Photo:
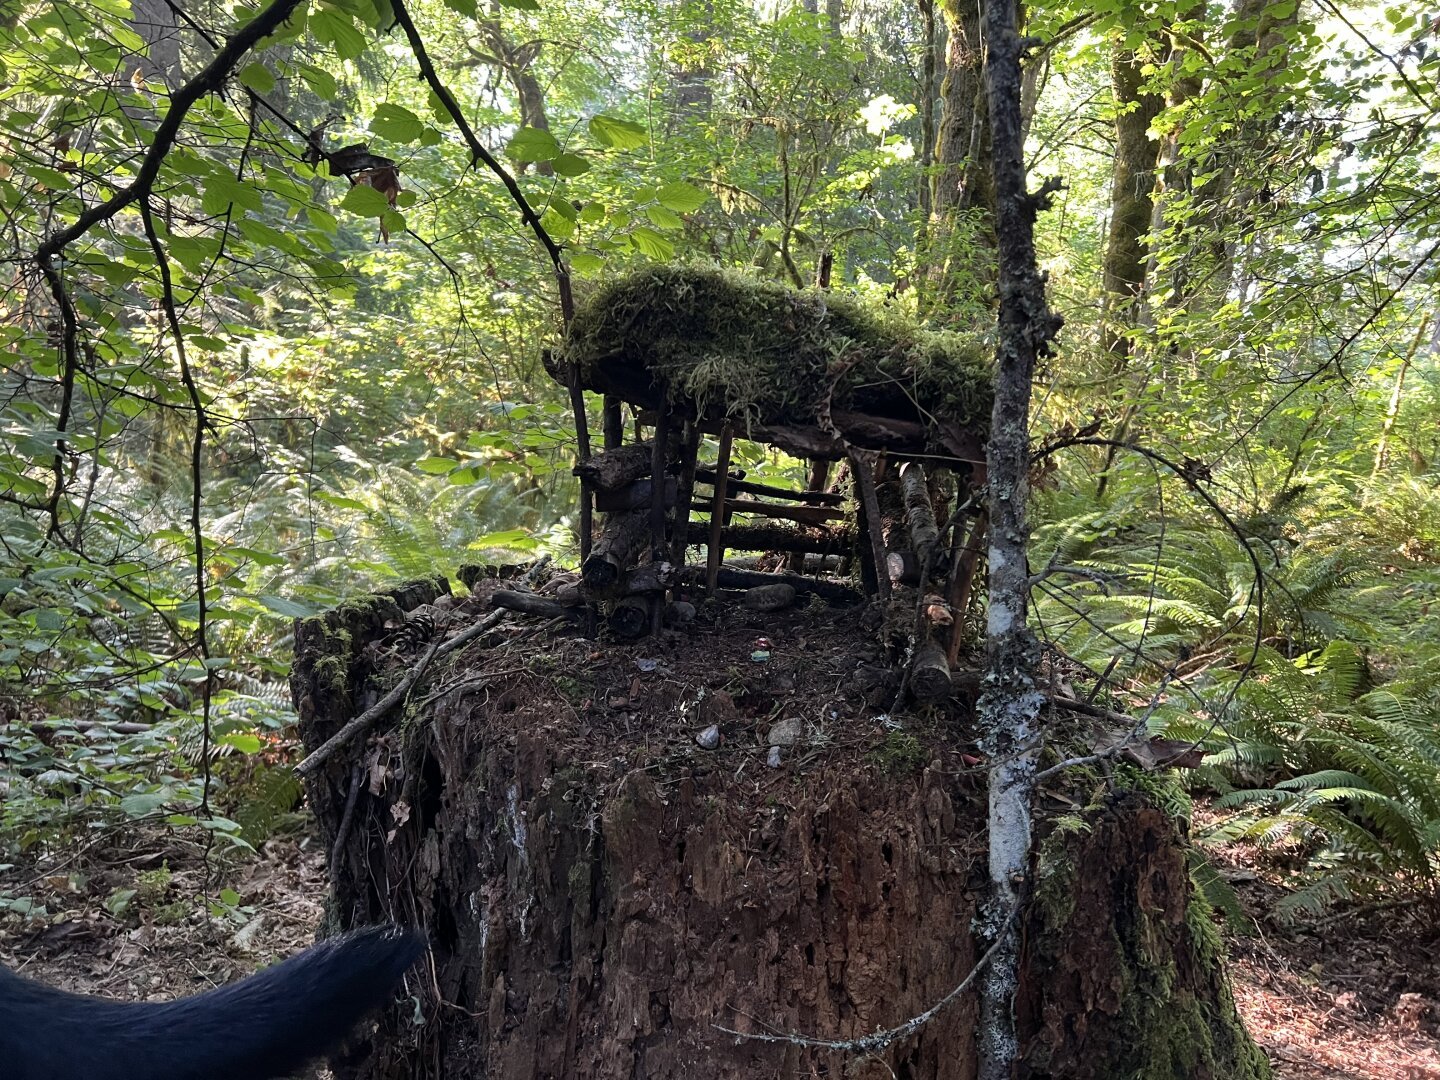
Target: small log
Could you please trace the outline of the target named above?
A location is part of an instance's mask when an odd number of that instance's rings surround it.
[[[752,500],[726,499],[724,505],[726,519],[737,513],[778,519],[791,520],[810,525],[822,525],[828,521],[843,520],[846,516],[843,511],[821,506],[784,506]],[[700,501],[691,503],[691,509],[704,511],[713,509],[712,503]]]
[[[652,448],[649,440],[620,446],[594,455],[587,460],[576,464],[572,471],[582,481],[601,491],[617,491],[646,476],[650,471]]]
[[[727,423],[723,428],[720,435],[707,550],[706,577],[706,591],[713,596],[717,583],[717,572],[723,556],[722,534],[725,523],[724,509],[729,478],[728,469],[733,438],[731,426]]]
[[[782,582],[753,587],[747,590],[744,595],[743,604],[746,608],[754,611],[767,612],[781,610],[794,604],[797,594],[796,590],[792,585]]]
[[[922,566],[933,565],[933,560],[939,540],[939,530],[935,517],[933,504],[922,465],[916,462],[907,462],[900,469],[900,482],[903,495],[906,517],[913,549]]]
[[[852,449],[849,454],[851,470],[860,504],[865,514],[870,553],[870,564],[877,597],[883,605],[888,604],[891,596],[891,587],[887,569],[887,552],[883,536],[879,505],[872,470],[862,451]]]
[[[508,590],[499,590],[491,595],[490,602],[492,606],[544,618],[565,617],[573,617],[580,613],[576,609],[559,602],[532,593]]]
[[[732,473],[727,483],[727,491],[759,495],[807,503],[835,506],[841,505],[844,500],[843,494],[814,489],[800,491],[744,480]],[[696,479],[703,483],[714,485],[716,477],[715,470],[699,466],[696,470]]]
[[[738,525],[724,528],[721,543],[722,548],[742,551],[763,552],[776,551],[830,554],[847,551],[854,545],[854,532],[849,529],[794,528],[771,525]],[[688,533],[688,543],[694,545],[708,545],[710,533],[708,524],[691,523]]]
[[[939,703],[949,697],[953,687],[949,663],[944,648],[934,641],[928,640],[917,648],[911,663],[909,682],[910,692],[917,702],[929,704]]]
[[[651,628],[650,604],[644,599],[639,597],[626,597],[616,603],[607,616],[607,626],[616,636],[626,640],[635,640],[645,636]]]
[[[835,605],[857,605],[864,602],[864,595],[851,585],[840,582],[781,573],[768,573],[723,566],[717,569],[717,584],[722,587],[745,590],[771,584],[785,584],[791,586],[800,595],[815,595]],[[680,582],[688,584],[698,581],[699,575],[698,568],[685,568],[680,575]]]
[[[622,581],[629,566],[644,547],[648,530],[648,520],[644,513],[636,511],[609,515],[589,557],[582,562],[582,579],[588,590],[606,590]]]
[[[630,596],[663,592],[675,583],[677,576],[675,565],[664,561],[643,564],[631,570],[626,576],[624,582],[624,595]]]
[[[598,490],[595,495],[595,506],[598,511],[608,513],[646,509],[650,507],[653,488],[652,478],[646,477],[635,481],[628,486],[612,491]],[[678,497],[678,486],[675,478],[667,476],[665,484],[664,504],[667,508],[675,505]]]

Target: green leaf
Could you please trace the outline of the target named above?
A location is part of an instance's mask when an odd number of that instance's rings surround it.
[[[677,214],[661,205],[652,205],[646,209],[647,216],[654,225],[663,229],[677,229],[683,227],[683,219]]]
[[[201,207],[208,214],[219,215],[227,212],[232,205],[255,211],[261,210],[263,205],[261,194],[254,186],[227,173],[213,173],[205,182],[201,198]]]
[[[550,132],[532,127],[522,127],[510,141],[507,147],[507,153],[512,159],[522,162],[533,162],[552,161],[562,154],[559,144]]]
[[[310,11],[309,25],[317,40],[334,45],[337,54],[341,60],[354,60],[364,53],[366,46],[366,37],[344,13],[328,9],[319,9]]]
[[[49,189],[57,191],[69,189],[74,183],[74,177],[63,172],[49,167],[36,164],[27,163],[24,167],[25,171],[33,180]]]
[[[381,216],[381,226],[389,235],[401,234],[405,232],[408,226],[404,215],[394,210],[387,210]]]
[[[381,103],[377,107],[369,127],[377,136],[398,143],[408,143],[418,140],[426,127],[420,117],[407,108],[390,103]]]
[[[291,600],[281,597],[265,594],[254,595],[254,600],[269,611],[288,618],[306,618],[316,614],[319,609],[317,606]]]
[[[533,549],[537,544],[530,532],[524,529],[513,529],[489,533],[477,538],[468,545],[471,550],[490,548],[513,548],[521,550]]]
[[[565,177],[575,177],[583,174],[591,168],[590,163],[581,156],[571,153],[562,153],[553,160],[553,167],[556,173]]]
[[[629,237],[631,244],[639,251],[649,257],[658,260],[666,260],[672,257],[674,253],[674,245],[659,233],[642,225],[632,230]]]
[[[141,818],[164,806],[169,799],[169,794],[162,792],[154,792],[129,795],[120,801],[120,809],[131,818]]]
[[[600,202],[589,202],[582,207],[579,217],[581,222],[592,224],[604,220],[607,212],[606,207]]]
[[[388,199],[378,191],[366,184],[357,184],[352,186],[340,203],[341,208],[364,217],[378,217],[390,209]]]
[[[262,743],[258,736],[244,732],[233,732],[222,736],[216,740],[218,744],[229,746],[244,754],[255,754],[261,749]]]
[[[634,122],[601,114],[592,118],[588,125],[590,133],[603,145],[622,150],[634,149],[645,145],[649,139],[646,129],[639,124]]]
[[[444,0],[445,6],[469,18],[474,18],[476,14],[476,0]]]
[[[529,11],[536,11],[540,10],[540,6],[537,0],[499,0],[502,6],[508,7],[516,10]]]
[[[657,190],[655,198],[663,206],[673,211],[680,213],[696,210],[708,200],[709,196],[706,192],[684,181],[676,181],[664,185]]]
[[[553,208],[542,214],[541,225],[557,242],[567,240],[575,231],[576,226],[570,218],[555,212]]]
[[[273,90],[276,84],[275,76],[261,63],[257,61],[249,64],[238,73],[238,78],[242,85],[261,94],[266,94]]]
[[[333,100],[338,96],[338,86],[333,75],[321,68],[308,63],[298,63],[297,68],[302,79],[313,93],[322,99]]]
[[[575,252],[570,255],[569,263],[572,269],[583,276],[589,277],[604,269],[605,261],[598,256],[587,252]]]
[[[433,475],[439,475],[447,473],[460,464],[457,460],[441,457],[432,456],[420,460],[415,463],[417,469],[422,472]]]

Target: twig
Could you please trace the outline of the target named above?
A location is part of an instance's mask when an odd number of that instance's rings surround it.
[[[395,687],[378,702],[346,725],[296,766],[296,773],[303,777],[311,775],[341,747],[352,741],[371,727],[406,695],[411,687],[422,677],[432,660],[455,650],[493,628],[509,613],[508,609],[498,609],[467,629],[444,641],[433,643]]]
[[[467,629],[445,640],[433,643],[390,692],[359,716],[352,719],[295,767],[296,773],[303,777],[311,775],[341,748],[363,734],[400,701],[423,675],[433,660],[452,652],[480,636],[500,623],[509,612],[503,608],[492,612]],[[549,556],[544,556],[521,578],[523,582],[532,582],[550,562]]]
[[[342,816],[330,854],[328,867],[330,876],[334,880],[340,856],[353,824],[354,815],[360,791],[363,785],[364,771],[362,763],[356,762],[352,769],[349,788]]]
[[[1071,698],[1052,695],[1051,700],[1064,707],[1080,713],[1131,725],[1130,731],[1115,744],[1097,752],[1064,760],[1035,774],[1033,782],[1038,785],[1042,781],[1067,769],[1113,759],[1141,742],[1148,731],[1149,720],[1160,703],[1161,698],[1175,672],[1173,668],[1166,671],[1145,710],[1137,717],[1117,713]]]
[[[849,1040],[826,1040],[793,1033],[771,1034],[740,1031],[718,1025],[712,1025],[718,1030],[744,1040],[781,1043],[828,1050],[873,1053],[884,1050],[897,1041],[916,1033],[968,989],[991,960],[1003,942],[1003,934],[998,936],[959,984],[933,1005],[895,1027]],[[1018,899],[1001,925],[1006,930],[1015,920],[1021,908]]]

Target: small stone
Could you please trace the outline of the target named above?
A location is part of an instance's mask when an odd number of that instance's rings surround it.
[[[711,725],[700,732],[696,737],[697,744],[704,749],[711,750],[716,749],[721,743],[721,733],[718,725]]]
[[[779,768],[782,762],[781,750],[779,746],[772,746],[768,752],[767,761],[767,766],[771,768]]]
[[[664,616],[666,623],[675,626],[687,626],[693,623],[697,614],[697,608],[692,604],[685,601],[673,601],[666,606]]]
[[[803,734],[804,726],[802,719],[796,717],[781,720],[775,723],[770,729],[767,741],[769,746],[773,747],[792,746],[799,742]]]
[[[795,600],[796,594],[794,587],[787,584],[772,584],[754,587],[746,591],[743,602],[747,609],[764,612],[780,610],[792,606]]]

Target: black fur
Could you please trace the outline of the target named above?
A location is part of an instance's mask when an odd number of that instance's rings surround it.
[[[4,1080],[264,1080],[289,1075],[339,1042],[363,1015],[387,1001],[394,986],[426,946],[421,936],[391,928],[374,928],[331,939],[237,983],[170,1003],[125,1003],[57,991],[0,968],[0,1077]]]

